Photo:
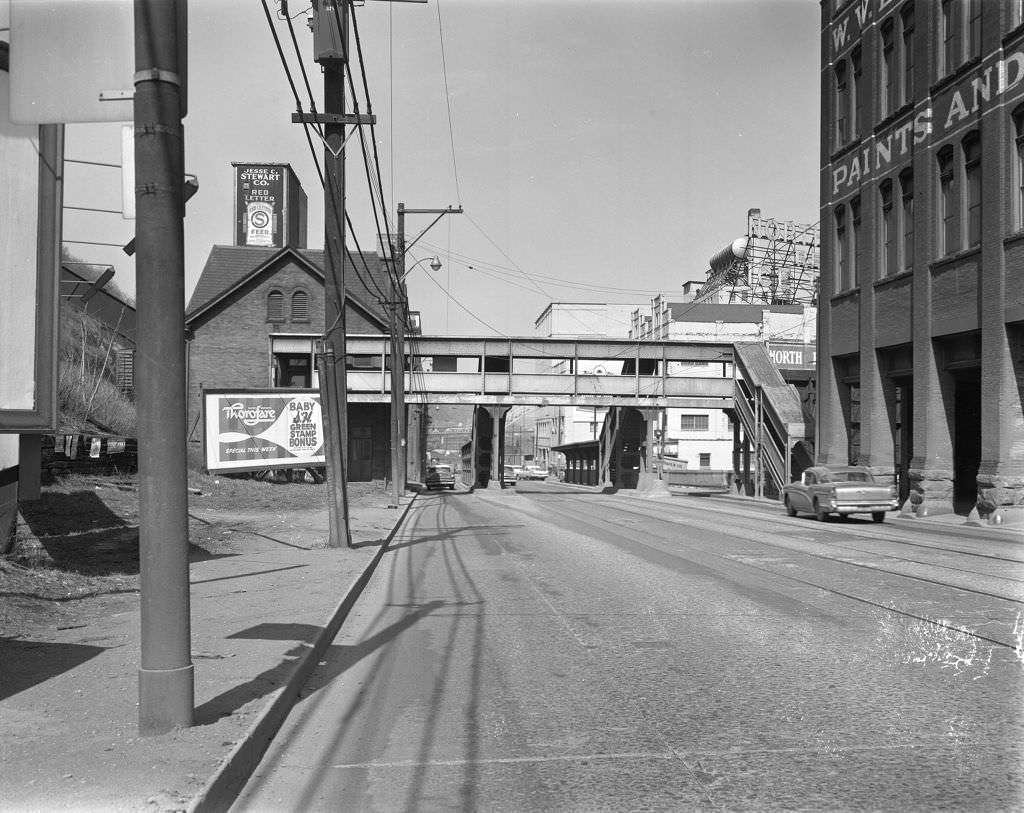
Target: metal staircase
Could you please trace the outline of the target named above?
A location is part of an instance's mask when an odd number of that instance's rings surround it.
[[[752,496],[778,496],[783,486],[811,462],[805,441],[813,439],[813,432],[808,432],[808,424],[797,389],[786,382],[771,359],[764,345],[757,343],[739,343],[734,345],[734,410],[753,456]]]

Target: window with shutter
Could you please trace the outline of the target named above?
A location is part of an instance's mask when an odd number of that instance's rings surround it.
[[[291,322],[309,322],[309,297],[306,291],[298,290],[292,295],[291,308]]]
[[[267,322],[280,323],[285,322],[284,313],[284,296],[282,292],[277,290],[272,290],[267,297]]]

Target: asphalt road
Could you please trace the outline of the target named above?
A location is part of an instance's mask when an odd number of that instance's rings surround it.
[[[1024,810],[1024,550],[1019,537],[897,523],[833,522],[786,517],[780,506],[695,498],[642,500],[570,490],[553,483],[520,483],[514,491],[424,494],[416,503],[376,575],[236,806],[236,810],[428,811],[941,810]]]

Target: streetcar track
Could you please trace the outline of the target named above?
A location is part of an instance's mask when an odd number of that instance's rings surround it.
[[[1024,600],[950,583],[927,577],[903,573],[863,563],[837,558],[821,553],[793,549],[769,539],[759,541],[759,544],[768,545],[780,550],[865,569],[902,578],[915,580],[996,599],[1007,601],[1024,606]],[[1020,581],[1008,577],[979,573],[975,571],[959,571],[987,578],[995,578],[1013,582]],[[651,519],[650,514],[614,507],[624,513]],[[742,562],[741,560],[708,551],[712,555],[725,560]],[[726,534],[742,540],[744,537],[726,531]],[[859,551],[873,555],[888,556],[871,551]],[[920,563],[928,566],[943,567],[932,563]],[[907,561],[897,557],[889,557],[901,561]],[[666,520],[653,519],[659,522],[666,522]],[[699,550],[690,546],[689,550]],[[753,527],[745,530],[755,530]]]
[[[708,550],[679,542],[675,538],[659,537],[659,541],[682,547],[689,552],[708,556],[730,564],[748,568],[777,578],[781,578],[898,615],[969,636],[988,643],[1012,650],[1018,649],[1018,645],[987,636],[975,630],[923,615],[875,600],[859,596],[825,585]],[[860,565],[866,569],[905,579],[934,584],[954,590],[969,592],[1023,606],[1024,601],[902,573]],[[790,553],[823,560],[843,565],[859,565],[854,563],[806,551],[799,551],[768,541],[758,543],[765,544]],[[562,508],[565,515],[573,514],[575,521],[593,528],[611,524],[623,528],[623,523],[608,521],[593,521],[585,511],[566,511]],[[630,510],[613,500],[605,499],[601,503],[619,512],[652,519],[651,514]],[[631,537],[632,543],[663,554],[678,556],[677,550],[668,549]],[[745,538],[716,527],[718,532],[741,540]],[[668,519],[658,519],[659,523],[669,523]]]
[[[887,541],[921,548],[934,551],[988,559],[1015,564],[1024,565],[1024,558],[1000,555],[957,547],[947,547],[925,544],[913,539],[903,530],[888,524],[883,526],[888,535]],[[717,506],[713,508],[701,507],[703,511],[725,514],[736,520],[759,521],[768,521],[783,527],[790,528],[797,519],[779,515],[748,512],[741,515],[736,512],[736,507],[722,508]],[[872,532],[855,526],[847,525],[842,530],[856,536],[876,539],[880,529],[876,527]],[[659,503],[676,510],[682,507],[673,503],[663,502]],[[1010,544],[1014,544],[1012,540],[1004,540]]]

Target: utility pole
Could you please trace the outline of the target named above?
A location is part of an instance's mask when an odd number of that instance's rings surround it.
[[[185,0],[134,0],[135,77],[134,124],[137,230],[137,287],[139,331],[136,359],[138,376],[139,498],[141,661],[139,672],[139,730],[142,735],[161,734],[194,723],[194,673],[190,652],[190,593],[188,559],[184,297],[184,194],[184,139],[182,123],[186,72],[184,41],[187,33]]]
[[[397,506],[399,497],[406,490],[407,456],[405,386],[405,328],[406,324],[404,282],[406,274],[405,259],[409,250],[446,214],[463,214],[462,206],[442,209],[410,209],[400,202],[397,209],[397,255],[395,259],[395,301],[391,307],[392,370],[391,375],[391,458],[393,486],[393,500]],[[435,214],[434,219],[407,247],[405,237],[405,214]]]
[[[329,378],[329,386],[322,389],[326,403],[322,404],[323,420],[332,422],[334,429],[326,433],[336,441],[327,455],[328,488],[331,502],[330,547],[351,546],[347,493],[348,432],[346,362],[346,292],[344,258],[346,252],[345,235],[345,172],[344,159],[345,125],[374,124],[375,116],[345,114],[345,74],[348,64],[348,21],[350,0],[313,0],[311,24],[314,40],[314,58],[321,65],[324,75],[324,113],[294,113],[291,120],[296,123],[323,125],[325,146],[325,234],[324,238],[326,303],[324,372]]]

